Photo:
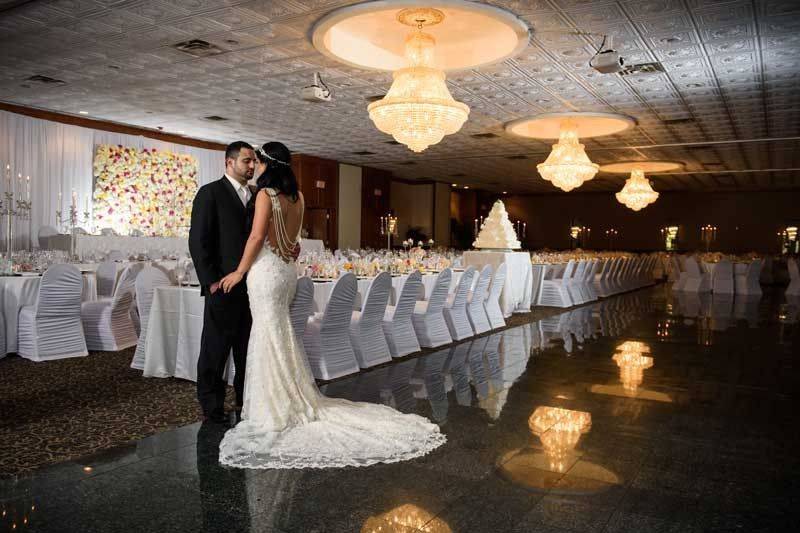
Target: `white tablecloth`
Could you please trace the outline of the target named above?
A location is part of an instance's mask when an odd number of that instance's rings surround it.
[[[111,250],[119,250],[126,256],[137,255],[141,253],[145,253],[152,257],[183,255],[188,254],[188,239],[184,237],[141,237],[119,236],[76,235],[76,253],[83,258],[93,255],[98,257],[103,256]],[[71,235],[58,235],[47,238],[45,245],[46,249],[70,250]]]
[[[36,304],[41,276],[1,276],[0,281],[0,309],[2,313],[2,324],[4,331],[5,347],[0,345],[0,355],[17,352],[17,333],[19,312],[23,307]],[[97,299],[96,278],[93,273],[84,273],[83,277],[84,283],[82,301],[92,301]]]
[[[204,301],[199,288],[170,286],[155,288],[148,325],[145,351],[144,376],[153,377],[176,377],[196,381],[196,364],[199,356],[204,312]]]
[[[500,297],[500,305],[506,318],[513,313],[530,313],[533,277],[530,253],[526,252],[467,251],[463,255],[462,263],[464,267],[474,266],[478,270],[489,264],[496,270],[502,262],[507,264],[507,275],[505,284]]]

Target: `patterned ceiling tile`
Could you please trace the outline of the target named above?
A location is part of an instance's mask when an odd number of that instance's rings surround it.
[[[504,132],[502,123],[520,116],[553,111],[625,112],[638,119],[639,127],[616,136],[584,140],[593,158],[603,162],[646,156],[686,161],[688,170],[714,170],[720,173],[658,178],[658,188],[716,188],[800,185],[797,179],[782,180],[758,174],[724,172],[798,166],[798,144],[720,145],[705,151],[679,146],[632,150],[627,147],[798,134],[800,59],[800,4],[794,0],[500,0],[489,2],[512,11],[532,26],[534,40],[517,56],[501,64],[447,76],[453,97],[470,105],[472,114],[462,130],[418,155],[387,143],[391,138],[376,131],[366,112],[367,101],[388,91],[392,75],[347,67],[317,53],[307,37],[314,22],[331,10],[356,1],[304,0],[56,0],[24,4],[5,13],[0,20],[0,100],[74,113],[83,108],[100,118],[173,131],[182,130],[193,136],[225,142],[235,138],[284,140],[290,147],[320,156],[390,169],[400,177],[451,180],[496,189],[551,193],[553,187],[536,176],[535,165],[546,157],[552,143],[512,137]],[[611,33],[627,63],[661,61],[662,74],[601,75],[587,65],[602,37],[573,32]],[[298,94],[317,70],[334,91],[334,102],[323,104],[304,102]],[[176,42],[200,38],[224,49],[225,53],[199,59],[171,48]],[[605,177],[591,184],[590,190],[614,190],[622,181]],[[25,80],[36,73],[67,82],[53,87]],[[201,118],[215,113],[230,120],[216,124]],[[375,156],[354,156],[359,149],[375,152]],[[491,131],[496,137],[471,137]]]

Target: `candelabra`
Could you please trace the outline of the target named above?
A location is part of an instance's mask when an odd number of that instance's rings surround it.
[[[526,229],[527,223],[522,221],[518,220],[514,222],[514,227],[517,234],[517,239],[524,241],[526,237]]]
[[[609,228],[611,229],[606,230],[605,234],[608,241],[608,246],[609,250],[613,250],[615,247],[615,242],[619,234],[617,230],[613,228]]]
[[[398,228],[397,224],[398,220],[396,216],[392,216],[391,214],[387,214],[387,216],[381,218],[381,235],[386,236],[387,240],[387,249],[391,250],[391,240],[392,236],[397,236]]]
[[[677,247],[677,242],[679,226],[667,226],[660,228],[661,239],[664,243],[666,251],[674,251]]]
[[[28,221],[28,229],[29,233],[28,244],[28,251],[33,251],[32,217],[31,215],[32,207],[32,203],[29,199],[28,201],[16,200],[16,215],[19,220]]]
[[[6,259],[11,260],[13,252],[13,229],[14,225],[13,220],[19,213],[14,208],[14,194],[9,191],[5,191],[5,201],[0,201],[0,215],[6,218]]]
[[[701,239],[705,246],[705,251],[709,252],[711,245],[716,241],[718,227],[710,225],[706,225],[700,227],[701,233]]]
[[[584,226],[574,225],[570,227],[570,233],[571,243],[574,248],[585,248],[591,235],[591,228]]]
[[[478,218],[474,219],[474,233],[473,238],[477,238],[479,231],[482,227],[485,219],[485,217],[481,216]]]
[[[89,224],[91,220],[89,211],[83,211],[83,218],[79,217],[78,207],[73,203],[69,209],[69,214],[67,219],[63,219],[63,211],[60,209],[56,211],[56,216],[57,224],[67,230],[70,236],[70,256],[75,259],[76,253],[76,231],[79,225]]]

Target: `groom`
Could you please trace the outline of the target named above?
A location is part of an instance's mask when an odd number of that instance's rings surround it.
[[[254,174],[256,157],[253,147],[246,142],[238,141],[227,146],[225,156],[226,171],[223,177],[200,188],[193,203],[189,241],[189,247],[205,302],[202,337],[197,369],[197,395],[205,420],[225,424],[224,405],[226,386],[223,376],[229,354],[232,349],[235,366],[234,384],[237,414],[242,408],[247,349],[252,321],[245,282],[241,283],[226,295],[219,287],[220,280],[226,275],[236,270],[243,254],[250,230],[248,222],[252,217],[254,188],[248,185]]]

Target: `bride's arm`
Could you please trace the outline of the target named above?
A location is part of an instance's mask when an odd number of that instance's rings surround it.
[[[242,280],[244,275],[248,272],[261,250],[267,235],[268,223],[272,215],[272,205],[269,196],[265,193],[263,194],[259,191],[256,198],[253,226],[249,235],[242,258],[236,270],[222,279],[220,283],[221,288],[227,293],[237,284]]]

